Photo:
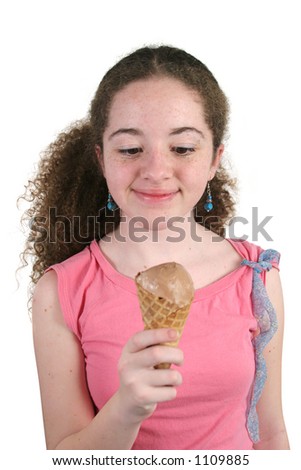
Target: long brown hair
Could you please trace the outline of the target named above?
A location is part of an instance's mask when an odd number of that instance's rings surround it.
[[[95,153],[95,145],[102,147],[102,137],[108,122],[108,117],[112,100],[116,93],[133,81],[161,76],[175,78],[199,93],[204,109],[206,122],[212,132],[214,149],[215,151],[223,141],[228,124],[229,108],[227,99],[213,75],[203,63],[183,50],[167,46],[140,48],[122,59],[105,74],[97,90],[86,119],[74,123],[57,137],[42,154],[35,177],[28,182],[25,193],[22,197],[31,203],[30,207],[21,218],[30,224],[30,232],[22,255],[24,265],[28,257],[32,257],[33,265],[31,280],[34,285],[49,266],[62,261],[84,249],[94,239],[98,240],[106,233],[115,229],[120,221],[119,211],[109,212],[105,209],[108,193],[108,189]],[[209,217],[203,208],[206,194],[203,195],[195,208],[195,217],[198,222],[222,236],[225,234],[225,225],[234,214],[234,202],[233,193],[235,183],[222,164],[211,182],[211,191],[214,202],[214,208]]]

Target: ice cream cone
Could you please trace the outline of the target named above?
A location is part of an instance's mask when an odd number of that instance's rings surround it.
[[[194,293],[193,283],[189,274],[182,266],[176,263],[164,263],[137,274],[135,278],[140,306],[145,327],[145,329],[168,328],[174,328],[178,333],[178,338],[174,341],[163,344],[175,347],[177,346],[181,337],[190,308]],[[170,363],[162,363],[154,367],[158,368],[170,368]]]

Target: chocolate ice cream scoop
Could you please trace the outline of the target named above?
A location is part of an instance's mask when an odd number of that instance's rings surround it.
[[[154,266],[140,273],[136,277],[136,282],[140,284],[144,289],[158,297],[162,297],[167,300],[176,304],[180,307],[182,307],[190,303],[194,295],[194,289],[193,282],[190,275],[182,265],[175,262],[170,262]]]

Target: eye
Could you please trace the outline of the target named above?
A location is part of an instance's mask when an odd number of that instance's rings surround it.
[[[195,150],[196,149],[192,147],[188,147],[177,146],[172,148],[172,149],[177,155],[181,155],[184,156],[189,155],[189,154],[194,152]]]
[[[131,156],[136,155],[141,152],[142,152],[142,148],[132,147],[133,148],[129,148],[119,149],[119,153],[123,154],[121,155]]]

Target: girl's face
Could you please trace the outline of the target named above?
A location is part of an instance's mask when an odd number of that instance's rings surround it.
[[[199,95],[178,80],[160,77],[133,82],[116,94],[110,110],[108,124],[103,136],[103,155],[98,146],[96,151],[101,163],[110,193],[121,210],[121,215],[129,217],[140,217],[152,224],[159,217],[166,222],[172,216],[184,217],[190,214],[206,188],[208,180],[213,178],[223,152],[223,145],[213,156],[213,147],[212,134],[205,121],[202,104]]]

